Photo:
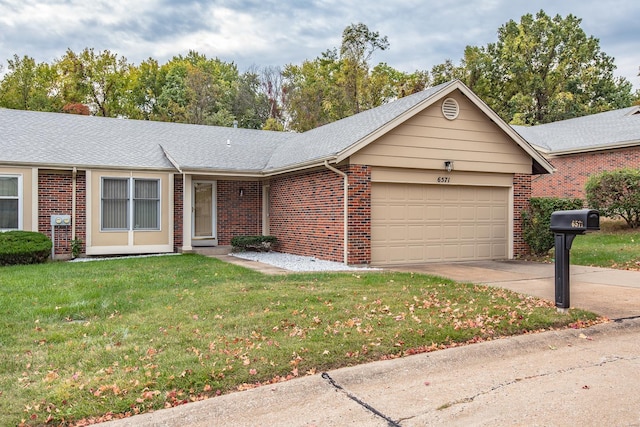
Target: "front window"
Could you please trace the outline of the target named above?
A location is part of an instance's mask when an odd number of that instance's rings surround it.
[[[159,180],[152,180],[134,179],[134,197],[133,201],[134,219],[134,229],[159,229],[159,210],[160,206],[159,185]]]
[[[103,178],[102,185],[102,230],[160,230],[160,185],[159,180],[148,179],[110,178]]]
[[[19,176],[12,176],[0,175],[0,230],[15,230],[20,228],[20,193]]]

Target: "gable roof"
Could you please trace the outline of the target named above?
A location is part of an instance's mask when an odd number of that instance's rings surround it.
[[[550,164],[525,140],[499,117],[462,83],[457,80],[439,85],[381,106],[303,133],[278,132],[159,122],[0,109],[0,162],[27,165],[41,164],[51,167],[114,168],[168,170],[236,175],[254,175],[261,176],[321,165],[326,161],[338,163],[391,129],[455,90],[461,91],[533,158],[533,173],[547,173],[553,170]]]
[[[515,130],[530,142],[540,148],[545,153],[558,155],[592,151],[640,145],[640,106],[626,108],[545,124],[528,127],[522,126],[512,126]]]

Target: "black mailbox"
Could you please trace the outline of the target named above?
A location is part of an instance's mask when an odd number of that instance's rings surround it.
[[[551,214],[550,228],[552,232],[561,233],[583,234],[587,231],[592,231],[599,230],[599,214],[598,210],[584,209],[574,210],[556,211]]]
[[[570,285],[570,251],[573,241],[577,235],[585,234],[588,231],[592,231],[599,230],[599,214],[598,210],[584,209],[574,210],[556,211],[551,214],[550,226],[550,230],[554,232],[555,246],[555,287],[556,307],[561,311],[565,311],[569,309],[570,305],[570,293],[569,289]]]

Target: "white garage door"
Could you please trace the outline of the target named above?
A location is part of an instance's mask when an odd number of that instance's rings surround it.
[[[504,259],[508,257],[508,224],[509,188],[410,184],[373,183],[372,188],[372,264],[400,264],[445,261]]]

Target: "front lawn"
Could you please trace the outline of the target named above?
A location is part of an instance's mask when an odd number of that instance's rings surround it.
[[[499,289],[453,282],[430,276],[395,273],[317,273],[267,276],[195,254],[82,263],[58,263],[0,268],[0,425],[75,424],[139,413],[331,369],[531,331],[593,323],[596,315],[573,309],[569,315],[558,314],[553,303]]]
[[[588,265],[620,269],[635,270],[640,270],[640,230],[627,229],[621,222],[606,221],[601,224],[601,230],[581,236],[576,237],[572,246],[570,258],[572,264],[581,265]]]

